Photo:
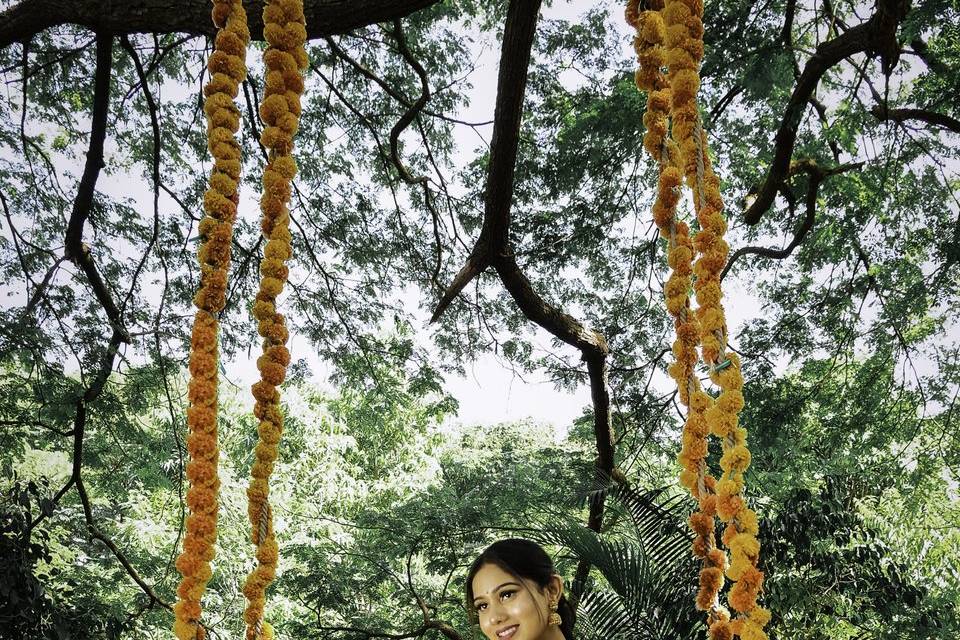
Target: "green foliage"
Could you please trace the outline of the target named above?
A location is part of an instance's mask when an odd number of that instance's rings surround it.
[[[684,499],[665,498],[663,490],[640,492],[622,487],[611,493],[628,515],[625,524],[602,535],[575,523],[547,524],[542,535],[544,539],[569,549],[578,560],[589,562],[603,579],[585,589],[580,600],[577,615],[578,630],[588,639],[625,639],[629,638],[686,639],[702,637],[706,630],[698,614],[690,605],[695,595],[697,566],[690,552],[692,537],[686,529],[685,520],[690,507]]]
[[[859,25],[873,8],[850,2],[825,3],[813,12],[796,2],[708,2],[701,106],[728,212],[732,247],[785,247],[806,224],[808,199],[817,205],[801,243],[781,261],[748,252],[734,263],[724,282],[735,347],[744,355],[752,467],[746,480],[750,499],[762,516],[772,635],[781,638],[953,638],[960,609],[960,442],[957,419],[960,236],[956,136],[923,120],[881,120],[878,104],[960,118],[960,47],[955,0],[919,0],[897,32],[901,59],[888,77],[872,55],[854,56],[825,73],[800,121],[793,159],[813,159],[825,172],[847,163],[855,168],[828,177],[811,196],[809,175],[790,175],[758,225],[744,226],[738,212],[767,175],[785,105],[817,46]],[[507,2],[441,1],[402,20],[407,42],[428,75],[432,95],[425,111],[397,138],[400,158],[413,175],[428,177],[432,211],[420,185],[404,185],[389,155],[390,132],[420,91],[420,80],[386,28],[375,25],[311,43],[292,216],[294,249],[289,294],[282,302],[298,360],[284,392],[287,423],[271,495],[281,546],[281,574],[271,592],[268,616],[287,637],[355,640],[376,633],[408,634],[431,619],[471,637],[461,600],[464,565],[495,536],[536,535],[546,513],[582,521],[596,456],[593,413],[587,408],[563,438],[535,421],[458,428],[441,373],[462,371],[472,357],[494,353],[519,372],[534,371],[571,390],[587,383],[577,353],[536,333],[492,274],[482,274],[429,330],[422,320],[469,255],[481,224],[490,127],[467,106],[494,81],[471,72],[499,47]],[[5,284],[0,312],[0,627],[33,637],[169,637],[170,615],[138,587],[115,554],[92,535],[74,487],[52,502],[79,464],[94,523],[159,597],[173,600],[183,514],[185,381],[198,220],[209,162],[199,94],[208,42],[174,33],[129,37],[150,78],[143,87],[128,51],[115,46],[105,162],[83,238],[132,339],[119,348],[101,393],[90,399],[112,330],[85,274],[63,256],[63,238],[87,150],[95,58],[91,32],[64,24],[0,51],[6,93],[0,95],[0,273]],[[662,308],[663,246],[649,217],[656,173],[642,148],[644,99],[633,87],[634,61],[619,9],[603,3],[553,3],[539,24],[527,86],[511,213],[511,241],[518,262],[543,298],[603,333],[611,349],[609,372],[618,466],[640,491],[672,482],[680,427],[671,385],[664,375],[673,330]],[[227,306],[222,316],[222,511],[215,571],[204,607],[222,636],[239,635],[239,587],[250,564],[244,486],[256,432],[248,397],[233,384],[239,363],[255,360],[257,344],[249,314],[262,242],[254,213],[262,167],[254,102],[262,92],[260,62],[251,54],[251,74],[239,97],[246,155]],[[581,556],[598,566],[583,607],[602,637],[615,637],[613,626],[679,638],[699,624],[676,530],[644,529],[645,514],[613,510],[599,536],[571,528],[551,549],[567,578]],[[153,139],[145,88],[159,105],[161,185],[152,185]],[[675,603],[661,619],[648,614],[655,600]],[[783,31],[788,6],[798,5],[790,30]],[[312,375],[323,369],[333,386],[320,387]]]

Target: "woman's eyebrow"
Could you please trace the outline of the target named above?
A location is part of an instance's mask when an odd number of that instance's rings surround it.
[[[494,593],[506,586],[520,586],[518,583],[510,581],[512,582],[507,582],[500,585],[491,590],[489,593]],[[474,602],[485,596],[475,596]]]

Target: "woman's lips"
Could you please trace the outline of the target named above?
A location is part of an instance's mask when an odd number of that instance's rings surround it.
[[[515,633],[519,625],[512,625],[501,630],[496,633],[497,637],[503,640],[506,640],[512,637]]]

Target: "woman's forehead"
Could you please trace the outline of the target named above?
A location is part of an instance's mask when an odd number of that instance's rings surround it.
[[[519,584],[519,580],[514,576],[497,565],[486,563],[477,571],[472,580],[473,597],[482,597],[494,592],[502,585],[508,583],[515,584]]]

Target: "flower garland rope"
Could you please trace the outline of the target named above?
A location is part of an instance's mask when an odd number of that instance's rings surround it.
[[[291,256],[290,220],[288,206],[296,164],[291,154],[301,112],[300,99],[304,89],[302,72],[307,66],[305,19],[302,0],[268,0],[263,10],[264,36],[269,46],[264,53],[266,72],[264,97],[260,106],[260,115],[266,125],[260,139],[268,151],[268,161],[263,174],[263,193],[261,198],[262,230],[267,241],[260,267],[262,277],[252,312],[258,323],[258,331],[263,340],[263,354],[257,361],[261,379],[251,387],[255,400],[254,413],[258,421],[258,441],[248,489],[248,514],[252,527],[252,540],[256,547],[257,564],[246,580],[243,590],[247,603],[244,614],[247,640],[270,640],[274,635],[272,627],[264,619],[265,591],[275,577],[278,555],[269,500],[269,480],[277,455],[277,447],[283,427],[278,386],[284,381],[290,355],[285,345],[288,337],[284,316],[276,311],[276,301],[288,277],[286,262]]]
[[[645,138],[645,146],[659,160],[661,176],[658,198],[653,211],[662,234],[670,239],[669,261],[675,272],[667,284],[668,309],[677,320],[676,362],[670,368],[678,384],[681,400],[687,397],[689,410],[679,462],[683,468],[680,480],[699,501],[700,511],[689,520],[697,536],[693,551],[705,560],[697,606],[708,611],[711,640],[728,640],[736,635],[747,640],[765,640],[764,626],[769,622],[770,612],[756,605],[764,576],[758,569],[759,549],[757,516],[743,501],[744,474],[751,460],[746,444],[746,430],[739,426],[738,415],[743,406],[742,379],[739,358],[726,352],[726,321],[721,301],[720,274],[726,262],[729,248],[723,237],[726,230],[718,179],[712,170],[696,99],[700,83],[698,71],[703,54],[702,0],[667,0],[653,11],[638,12],[638,2],[629,1],[626,20],[638,29],[640,70],[637,75],[639,89],[649,92],[648,111],[658,115],[644,118],[649,133],[656,123],[655,136],[665,137],[668,121],[679,152],[676,164],[665,164]],[[691,323],[685,318],[690,295],[679,287],[690,282],[682,277],[688,265],[688,254],[680,248],[686,226],[676,222],[673,210],[668,217],[662,206],[669,198],[660,197],[665,189],[679,189],[679,175],[670,170],[680,167],[691,191],[700,228],[692,241],[699,256],[693,268],[699,338],[689,337]],[[721,389],[716,401],[699,389],[687,349],[699,342],[712,382]],[[720,437],[723,451],[720,463],[724,475],[716,483],[706,470],[706,432]],[[711,549],[715,513],[727,524],[722,540],[732,553],[729,567],[723,550]],[[724,570],[733,583],[728,596],[731,607],[741,615],[731,622],[727,611],[718,603]],[[665,41],[668,79],[651,81],[664,65],[664,56],[649,54]],[[664,114],[663,101],[669,99],[669,121]],[[670,92],[666,99],[661,95],[664,87]],[[668,154],[668,163],[674,163],[674,155]],[[661,142],[660,149],[671,148]]]
[[[681,403],[688,408],[679,460],[682,466],[681,481],[698,500],[700,509],[690,517],[690,524],[696,534],[692,550],[701,560],[700,588],[696,599],[698,608],[709,611],[712,622],[729,620],[729,613],[719,605],[719,594],[726,565],[726,554],[716,546],[715,533],[716,498],[714,492],[716,481],[709,473],[706,465],[708,428],[705,415],[713,400],[702,391],[695,370],[698,361],[699,321],[690,309],[690,298],[693,252],[688,225],[675,219],[682,181],[679,148],[669,136],[671,90],[661,69],[666,63],[666,51],[663,45],[666,28],[659,11],[653,10],[638,12],[638,2],[629,2],[625,19],[638,30],[634,42],[639,64],[635,77],[637,88],[648,93],[647,107],[643,119],[646,128],[644,147],[658,163],[658,188],[653,214],[661,236],[668,240],[668,263],[673,268],[665,286],[666,307],[675,321],[676,338],[673,345],[675,360],[669,370],[677,385]]]
[[[183,578],[176,592],[174,634],[181,640],[203,640],[206,630],[200,625],[201,599],[212,574],[210,564],[214,556],[218,510],[217,386],[218,382],[218,314],[224,307],[233,225],[237,211],[241,152],[234,135],[239,127],[239,111],[233,101],[245,76],[245,53],[249,37],[245,13],[240,0],[215,0],[212,13],[218,31],[208,65],[212,76],[204,88],[204,109],[207,119],[208,144],[214,163],[204,201],[205,216],[198,227],[201,240],[198,258],[200,269],[200,288],[194,299],[197,310],[193,322],[189,368],[190,372],[187,446],[189,458],[186,469],[189,486],[186,496],[188,514],[182,552],[175,563]]]

